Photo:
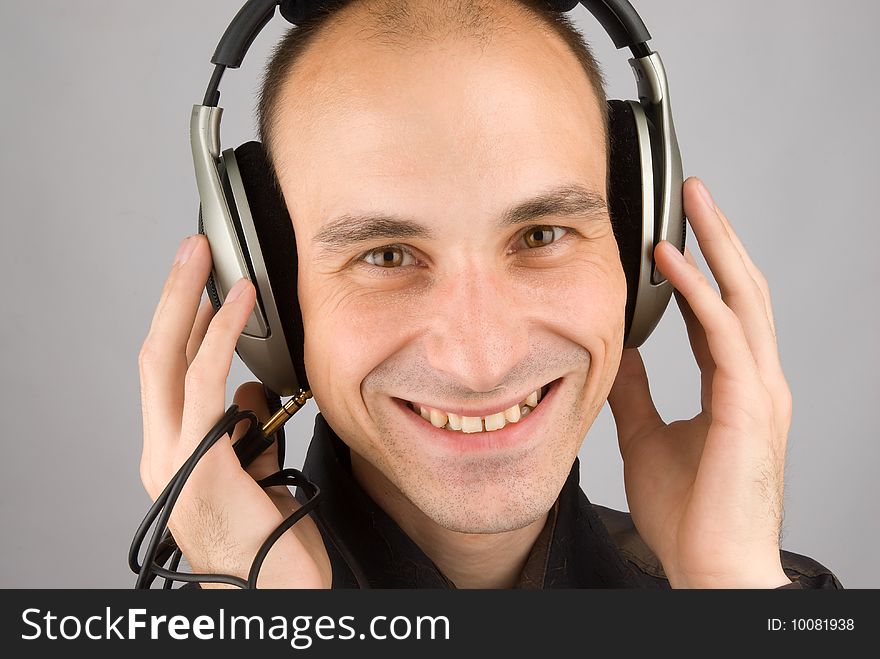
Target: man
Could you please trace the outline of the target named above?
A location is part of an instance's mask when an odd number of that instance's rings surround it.
[[[317,480],[325,498],[316,521],[307,517],[275,544],[262,568],[259,587],[403,586],[506,587],[840,587],[836,578],[814,560],[780,551],[784,458],[791,413],[790,392],[779,364],[768,286],[701,182],[690,178],[683,188],[685,211],[722,294],[717,294],[692,260],[664,242],[655,249],[656,264],[673,285],[702,376],[702,412],[692,419],[665,425],[653,406],[639,352],[623,349],[626,283],[607,206],[607,129],[601,76],[569,24],[535,1],[355,0],[282,42],[269,66],[261,103],[261,131],[296,231],[307,375],[320,413],[305,470]],[[224,390],[235,342],[255,301],[254,288],[244,280],[233,288],[216,316],[207,302],[195,311],[212,262],[203,236],[182,243],[140,355],[145,440],[140,474],[151,497],[157,495],[225,408]],[[244,472],[226,440],[213,448],[192,474],[169,525],[195,572],[245,575],[263,539],[300,504],[282,487],[265,493],[254,481],[274,471],[278,455],[269,451]],[[617,425],[631,516],[591,505],[578,487],[576,458],[581,442],[607,399]],[[269,416],[259,383],[241,386],[235,402]]]

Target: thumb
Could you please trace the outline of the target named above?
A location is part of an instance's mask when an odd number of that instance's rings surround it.
[[[247,382],[238,387],[232,400],[240,409],[253,411],[261,424],[265,423],[271,416],[263,386],[261,382]],[[245,470],[257,481],[278,471],[278,445],[274,441],[273,444],[260,454]],[[249,422],[245,420],[236,425],[232,438],[233,444],[249,430]]]
[[[631,440],[644,432],[662,425],[663,421],[658,413],[651,397],[647,375],[641,356],[637,349],[624,349],[617,375],[608,397],[608,401],[616,424],[621,454],[625,453]]]

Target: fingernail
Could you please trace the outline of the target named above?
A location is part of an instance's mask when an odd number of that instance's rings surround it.
[[[714,201],[708,189],[702,180],[698,178],[699,190],[701,195],[703,199],[709,208],[714,211],[715,207]]]
[[[184,240],[180,245],[175,256],[174,265],[183,265],[191,255],[197,243],[194,236],[191,235],[184,239]]]
[[[670,241],[665,243],[669,246],[665,248],[669,254],[676,260],[680,262],[687,262],[684,256]]]
[[[244,278],[242,278],[231,288],[225,298],[224,303],[232,302],[239,298],[246,288],[246,284],[247,280]]]

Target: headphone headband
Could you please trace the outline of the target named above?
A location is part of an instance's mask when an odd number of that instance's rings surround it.
[[[280,5],[280,14],[293,25],[298,25],[333,5],[337,0],[248,0],[235,16],[224,33],[211,59],[213,64],[226,68],[239,68],[251,44],[262,29],[273,17],[276,7]],[[642,57],[651,53],[646,43],[652,37],[639,15],[628,0],[547,0],[554,10],[567,13],[580,2],[599,21],[618,49],[630,47],[635,57]]]

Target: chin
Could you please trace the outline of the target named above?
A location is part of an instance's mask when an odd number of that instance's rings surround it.
[[[386,472],[398,490],[426,516],[441,527],[461,533],[478,534],[502,533],[523,528],[543,517],[553,505],[568,475],[580,444],[577,425],[556,425],[556,432],[536,437],[517,449],[487,451],[439,453],[431,451],[420,451],[409,444],[405,456],[399,452],[392,461],[396,468]]]
[[[413,504],[435,523],[445,529],[466,534],[497,534],[521,529],[544,517],[555,501],[559,491],[548,484],[551,479],[535,479],[534,483],[518,482],[498,486],[495,482],[485,483],[479,488],[455,488],[432,495],[422,492],[415,493]]]

